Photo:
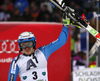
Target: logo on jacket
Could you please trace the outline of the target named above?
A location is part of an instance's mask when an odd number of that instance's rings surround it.
[[[23,76],[23,80],[27,79],[27,76]]]
[[[45,76],[46,74],[46,72],[42,72],[42,75]]]

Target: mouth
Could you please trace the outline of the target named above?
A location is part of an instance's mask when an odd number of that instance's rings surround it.
[[[30,52],[30,49],[28,49],[24,50],[28,53]]]
[[[29,52],[31,50],[26,50],[26,52]]]

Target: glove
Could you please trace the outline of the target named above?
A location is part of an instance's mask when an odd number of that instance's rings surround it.
[[[70,18],[68,18],[64,13],[63,15],[62,24],[65,26],[70,25]]]
[[[66,28],[67,25],[71,25],[75,26],[79,28],[81,28],[81,26],[80,26],[69,18],[64,14],[63,15],[62,23]]]

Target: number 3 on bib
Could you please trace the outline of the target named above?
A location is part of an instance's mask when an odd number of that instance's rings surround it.
[[[35,70],[33,73],[32,71],[33,77],[33,79],[36,80],[38,78],[37,73]]]

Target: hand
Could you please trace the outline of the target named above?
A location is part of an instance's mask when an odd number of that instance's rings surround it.
[[[63,15],[62,24],[66,26],[69,25],[70,25],[70,18],[68,18],[64,13]]]

